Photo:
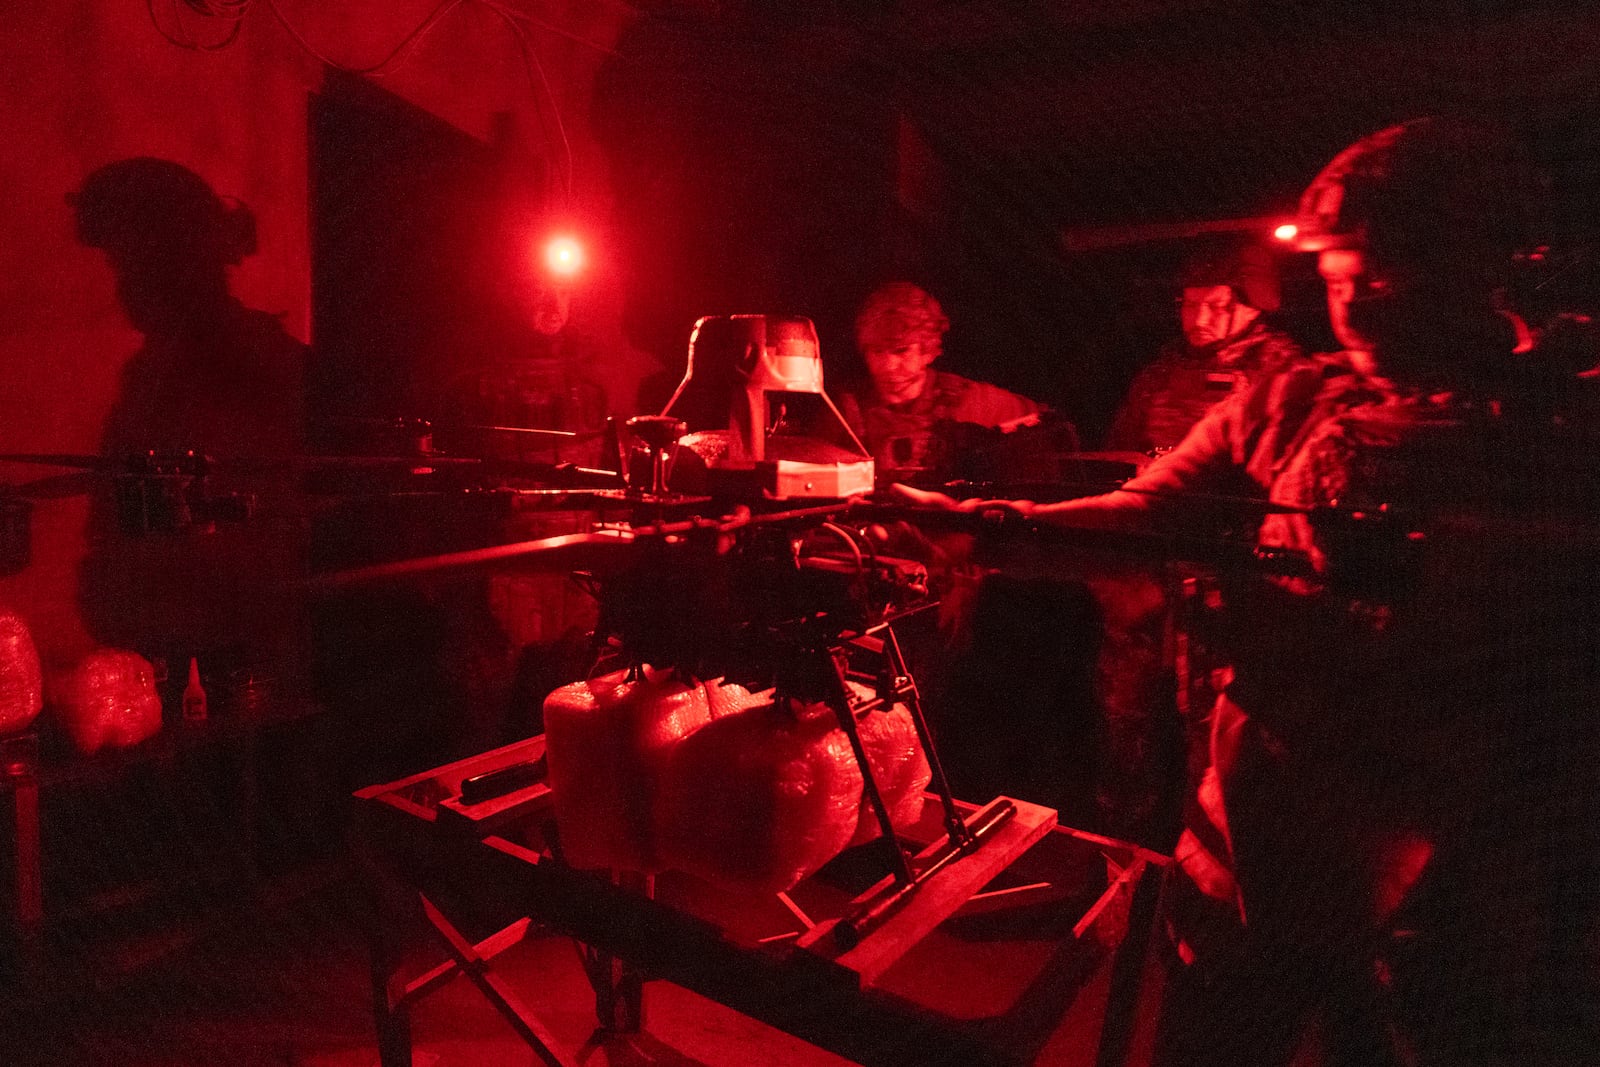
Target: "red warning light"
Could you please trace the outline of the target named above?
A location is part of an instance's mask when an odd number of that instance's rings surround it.
[[[1286,223],[1278,226],[1274,229],[1273,234],[1277,239],[1286,242],[1291,241],[1298,235],[1298,227],[1292,223]]]
[[[582,270],[585,260],[583,246],[572,236],[561,235],[550,238],[544,246],[544,263],[549,272],[566,277],[574,276]]]

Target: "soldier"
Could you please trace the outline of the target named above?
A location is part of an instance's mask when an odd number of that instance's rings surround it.
[[[862,305],[856,320],[856,338],[871,377],[866,388],[844,392],[841,399],[842,414],[877,462],[880,474],[896,473],[905,478],[923,471],[949,472],[962,427],[1012,429],[1038,419],[1041,408],[1032,400],[989,384],[930,369],[940,355],[949,322],[935,298],[910,282],[890,282],[873,291]]]
[[[583,296],[577,279],[548,265],[507,296],[514,323],[507,350],[453,375],[441,390],[445,417],[456,425],[443,436],[487,459],[596,466],[604,461],[601,434],[610,412],[606,392],[593,376],[597,352],[574,318],[573,302]],[[593,661],[588,635],[595,623],[595,601],[566,575],[511,570],[489,573],[479,582],[455,582],[456,599],[447,605],[442,661],[455,689],[467,696],[460,703],[457,751],[474,752],[538,730],[546,693],[583,675]],[[596,517],[591,510],[576,508],[517,510],[497,523],[493,535],[500,540],[524,540],[587,531]],[[579,435],[570,441],[514,431],[520,429],[560,431]]]
[[[1494,301],[1530,200],[1517,153],[1501,138],[1461,122],[1424,119],[1385,129],[1342,151],[1313,182],[1300,202],[1300,247],[1318,254],[1340,358],[1296,363],[1214,407],[1177,448],[1113,494],[1059,504],[1008,503],[1038,522],[1117,529],[1194,528],[1196,491],[1252,489],[1269,504],[1256,542],[1303,551],[1311,570],[1298,576],[1234,575],[1226,591],[1236,631],[1233,680],[1214,711],[1209,772],[1198,797],[1209,824],[1187,834],[1177,850],[1182,874],[1233,918],[1181,944],[1163,1019],[1160,1061],[1175,1064],[1288,1064],[1314,1032],[1326,1062],[1345,1064],[1581,1063],[1596,1046],[1596,908],[1600,879],[1593,848],[1578,844],[1600,817],[1593,707],[1600,692],[1594,515],[1600,500],[1592,447],[1570,421],[1506,400],[1515,381],[1514,337]]]
[[[569,279],[541,273],[533,278],[526,296],[519,295],[510,352],[458,372],[444,383],[442,396],[445,420],[456,425],[497,426],[594,434],[604,426],[609,410],[605,390],[591,377],[595,356],[587,339],[571,325],[573,286]],[[599,443],[591,439],[558,447],[548,439],[479,432],[480,441],[458,429],[453,434],[486,458],[521,458],[565,461],[592,465],[599,460]]]
[[[1277,266],[1270,251],[1253,241],[1232,237],[1224,243],[1209,242],[1192,250],[1180,268],[1177,307],[1182,334],[1163,347],[1155,360],[1136,376],[1107,436],[1106,448],[1159,455],[1174,448],[1215,404],[1281,371],[1303,356],[1299,345],[1267,320],[1281,305]],[[1175,666],[1177,706],[1183,720],[1190,777],[1199,781],[1211,706],[1217,693],[1212,680],[1226,675],[1215,644],[1215,584],[1201,575],[1171,591],[1130,575],[1122,580],[1121,600],[1143,600],[1151,616],[1140,621],[1147,629],[1171,611],[1185,639],[1185,653]],[[1147,692],[1160,687],[1158,676],[1137,677],[1165,667],[1148,649],[1142,658],[1129,659],[1116,671],[1128,684]],[[1149,744],[1149,708],[1141,715],[1107,723],[1113,739],[1137,724],[1124,748]]]
[[[1243,243],[1224,248],[1206,247],[1190,256],[1181,269],[1178,307],[1183,336],[1164,346],[1154,361],[1136,376],[1108,435],[1106,448],[1155,453],[1172,449],[1212,406],[1233,392],[1281,369],[1301,354],[1298,344],[1262,317],[1281,306],[1276,268],[1269,253],[1257,244]]]

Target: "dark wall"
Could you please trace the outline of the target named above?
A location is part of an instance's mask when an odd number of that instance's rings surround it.
[[[309,117],[313,319],[318,341],[313,413],[324,418],[423,416],[426,388],[490,350],[504,346],[511,326],[503,291],[513,271],[494,236],[513,228],[542,197],[536,182],[515,182],[516,170],[493,146],[359,77],[334,74],[311,99]]]
[[[664,367],[681,372],[688,329],[696,317],[709,314],[787,311],[816,319],[827,358],[848,357],[852,305],[884,272],[887,218],[894,187],[893,118],[887,74],[867,60],[861,38],[846,26],[766,18],[757,12],[729,19],[670,13],[642,20],[625,33],[597,81],[594,126],[610,165],[627,264],[623,324],[632,342],[656,354]]]

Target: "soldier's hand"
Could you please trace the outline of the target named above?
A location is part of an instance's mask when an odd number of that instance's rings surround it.
[[[1014,516],[1026,518],[1036,506],[1033,501],[1021,500],[971,498],[959,501],[943,493],[918,489],[901,483],[894,483],[888,487],[887,492],[892,499],[917,506],[941,510],[987,515],[992,512],[1000,519]]]
[[[899,482],[890,484],[884,491],[890,501],[939,510],[961,510],[960,503],[946,494],[934,491],[921,490]]]
[[[894,483],[887,490],[891,498],[920,507],[977,515],[998,524],[1010,520],[1028,518],[1037,505],[1032,501],[1020,500],[971,498],[958,501],[946,494],[933,491],[922,490],[900,483]]]

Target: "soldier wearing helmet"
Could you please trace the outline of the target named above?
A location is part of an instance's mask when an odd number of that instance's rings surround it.
[[[1385,129],[1350,146],[1325,167],[1301,197],[1295,241],[1301,251],[1318,253],[1318,267],[1328,285],[1329,318],[1335,335],[1365,377],[1420,387],[1434,385],[1485,394],[1504,381],[1512,326],[1496,305],[1496,296],[1509,277],[1514,249],[1532,224],[1532,178],[1518,148],[1510,139],[1476,124],[1423,118]]]
[[[1235,243],[1231,247],[1198,249],[1187,258],[1181,270],[1178,308],[1183,337],[1163,347],[1156,359],[1136,376],[1107,436],[1108,449],[1159,453],[1174,447],[1208,409],[1234,391],[1279,370],[1302,354],[1293,340],[1261,318],[1280,307],[1277,271],[1269,252],[1255,243]]]
[[[70,197],[81,243],[103,251],[115,280],[117,297],[130,324],[142,334],[144,343],[123,368],[121,395],[106,428],[105,450],[120,455],[146,450],[204,449],[219,460],[233,454],[256,456],[303,451],[305,347],[287,334],[278,316],[248,308],[230,292],[230,270],[256,251],[256,220],[247,205],[220,197],[200,175],[170,160],[142,157],[115,161],[93,171]]]
[[[1338,154],[1302,197],[1300,232],[1328,284],[1329,317],[1345,353],[1296,363],[1219,403],[1177,447],[1113,494],[1056,504],[998,502],[1043,523],[1193,533],[1215,514],[1196,491],[1255,494],[1267,506],[1229,521],[1255,523],[1258,546],[1299,550],[1310,569],[1296,576],[1224,573],[1234,676],[1212,712],[1211,761],[1175,856],[1179,872],[1169,919],[1180,934],[1164,1007],[1158,1063],[1187,1065],[1584,1063],[1599,1039],[1600,862],[1570,844],[1600,821],[1600,729],[1591,710],[1600,699],[1600,615],[1591,590],[1600,577],[1593,516],[1600,513],[1600,478],[1581,428],[1505,402],[1515,337],[1493,300],[1531,199],[1515,146],[1492,130],[1426,118],[1380,131]],[[904,495],[946,507],[981,507],[908,491]]]
[[[882,285],[866,298],[856,318],[856,339],[870,375],[865,387],[843,392],[841,408],[847,422],[873,455],[880,473],[897,473],[903,477],[930,470],[948,471],[959,427],[1011,428],[1037,419],[1041,407],[1030,399],[992,385],[931,369],[941,354],[949,322],[937,300],[915,284],[899,281]]]
[[[97,167],[69,197],[81,243],[104,252],[122,310],[143,341],[122,363],[118,395],[102,426],[101,453],[119,460],[145,455],[156,469],[191,450],[215,461],[204,476],[206,494],[250,504],[248,521],[220,521],[203,537],[137,536],[146,517],[124,485],[121,508],[111,491],[95,494],[89,521],[89,548],[80,567],[79,598],[87,628],[96,641],[182,662],[194,655],[207,673],[244,666],[287,683],[305,665],[305,602],[299,588],[305,571],[304,503],[293,459],[306,451],[306,347],[286,331],[279,315],[249,307],[231,292],[230,270],[257,250],[256,218],[246,204],[218,195],[201,175],[171,160],[137,156]],[[152,494],[166,482],[154,481],[140,492]],[[185,533],[209,529],[203,518]]]

